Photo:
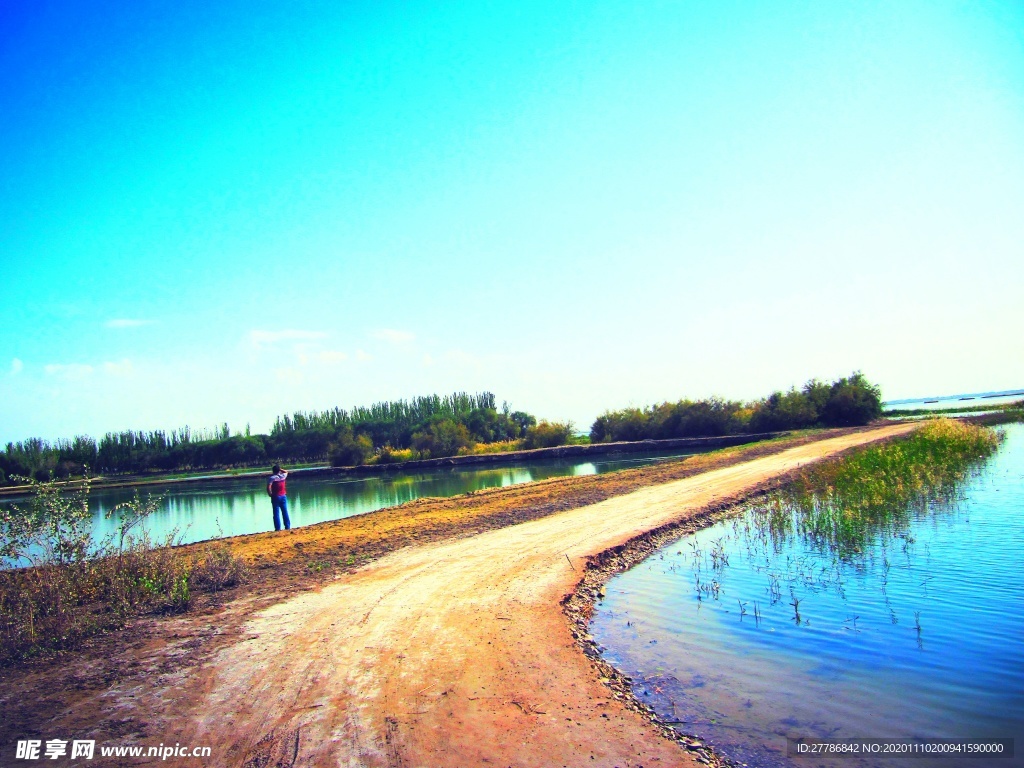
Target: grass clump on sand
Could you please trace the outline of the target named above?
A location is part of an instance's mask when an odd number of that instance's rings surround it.
[[[66,482],[26,480],[33,492],[28,503],[0,511],[0,560],[6,568],[0,571],[0,665],[47,651],[71,648],[90,635],[123,626],[130,617],[147,612],[174,612],[186,610],[192,603],[195,591],[214,591],[240,583],[247,577],[247,567],[225,547],[216,545],[196,556],[175,548],[177,537],[172,533],[162,542],[153,542],[145,531],[145,521],[157,508],[158,500],[136,498],[112,509],[107,515],[117,520],[117,533],[97,542],[92,533],[92,514],[88,507],[89,483],[69,492]]]
[[[775,539],[799,534],[823,549],[829,549],[841,557],[850,557],[860,553],[879,536],[898,536],[914,516],[924,513],[932,502],[954,500],[961,485],[998,447],[1002,435],[985,427],[947,419],[940,419],[929,423],[905,438],[859,451],[847,457],[816,465],[806,470],[787,488],[774,494],[756,510],[763,525]]]

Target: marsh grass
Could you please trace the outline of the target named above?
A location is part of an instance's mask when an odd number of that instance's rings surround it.
[[[850,579],[874,570],[878,575],[884,600],[893,559],[910,562],[915,545],[913,522],[946,509],[955,509],[965,483],[974,476],[998,447],[1003,434],[979,424],[940,418],[925,424],[907,437],[859,450],[847,456],[808,467],[786,486],[749,505],[731,520],[731,531],[702,545],[691,539],[689,558],[697,601],[718,600],[727,590],[721,586],[729,580],[729,553],[744,553],[747,567],[764,576],[767,608],[790,607],[790,618],[796,625],[808,624],[803,599],[824,590],[845,600]],[[755,623],[760,624],[761,607],[754,603]],[[740,619],[749,612],[740,595]],[[920,615],[915,615],[915,625],[921,642]],[[849,631],[859,631],[854,615]],[[891,623],[899,621],[890,605]],[[920,583],[926,593],[928,578]]]
[[[88,504],[89,482],[69,492],[66,483],[27,481],[34,493],[28,503],[0,511],[0,556],[7,568],[0,571],[0,665],[48,651],[72,648],[87,636],[123,626],[133,616],[149,612],[179,612],[189,609],[196,591],[216,591],[239,583],[247,578],[247,566],[224,545],[214,544],[197,554],[176,547],[180,538],[175,531],[155,543],[145,529],[145,521],[159,505],[159,499],[139,497],[111,509],[110,516],[117,519],[117,533],[100,541],[93,539]]]
[[[778,544],[793,534],[804,537],[819,549],[830,551],[843,559],[862,553],[880,534],[898,538],[914,517],[925,512],[929,504],[955,500],[959,488],[998,447],[1002,435],[982,426],[948,419],[939,419],[929,423],[906,438],[866,449],[844,458],[817,465],[805,471],[788,487],[772,496],[755,510],[761,528]]]

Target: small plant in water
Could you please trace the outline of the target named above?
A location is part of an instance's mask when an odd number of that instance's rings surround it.
[[[769,605],[780,603],[785,585],[789,589],[794,622],[801,624],[800,604],[806,595],[827,588],[845,600],[846,581],[851,570],[857,574],[867,567],[868,558],[880,558],[883,591],[889,581],[891,542],[896,541],[908,563],[915,540],[909,525],[916,517],[927,513],[934,503],[955,501],[960,486],[998,446],[1001,436],[991,430],[966,423],[938,420],[921,428],[907,438],[862,450],[849,456],[809,467],[790,485],[750,506],[733,527],[733,535],[740,537],[750,566],[766,575]],[[729,563],[724,537],[714,540],[710,553],[712,568],[718,573]],[[795,538],[803,541],[818,557],[787,555],[781,563],[778,557]],[[698,582],[698,592],[710,596],[708,585]],[[695,541],[689,543],[695,557],[700,550]],[[927,590],[927,578],[920,584]]]

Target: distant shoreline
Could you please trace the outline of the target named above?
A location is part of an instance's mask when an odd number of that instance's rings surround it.
[[[524,461],[636,452],[693,448],[695,453],[720,448],[735,446],[782,437],[791,433],[783,431],[710,437],[681,438],[562,446],[487,454],[473,454],[381,464],[373,464],[348,467],[333,467],[326,464],[296,468],[288,471],[293,478],[329,475],[380,475],[416,469],[443,468],[512,464]],[[269,470],[269,462],[266,468],[232,472],[226,471],[181,477],[162,475],[95,477],[90,482],[90,487],[103,489],[194,483],[219,482],[227,480],[249,480],[266,477]],[[24,495],[30,488],[23,485],[0,488],[0,498]],[[83,480],[71,480],[67,482],[68,491],[82,488]]]
[[[950,404],[943,407],[895,408],[883,411],[882,416],[886,418],[897,418],[919,416],[965,415],[984,413],[995,413],[1018,410],[1024,406],[1024,400],[1015,400],[1008,402],[973,404],[977,401],[996,396],[984,396],[982,397],[963,397],[958,400],[949,400]],[[931,404],[937,401],[912,401],[912,403],[922,402],[927,405]],[[1013,397],[1017,395],[1009,395],[1005,397]]]
[[[965,393],[901,399],[882,402],[883,409],[888,409],[897,406],[919,403],[930,403],[947,401],[954,402],[967,399],[978,400],[1017,397],[1024,397],[1024,388],[1001,391],[992,391],[973,393]]]

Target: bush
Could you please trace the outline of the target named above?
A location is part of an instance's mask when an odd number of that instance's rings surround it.
[[[560,446],[569,443],[574,431],[573,422],[550,422],[542,420],[537,424],[528,428],[523,443],[524,448],[531,449]]]
[[[634,441],[644,439],[649,435],[649,413],[636,408],[629,408],[615,412],[607,411],[596,419],[591,428],[590,437],[592,443],[620,441]]]
[[[248,577],[248,569],[244,562],[233,554],[226,544],[220,543],[204,554],[194,567],[191,575],[195,585],[211,591],[219,591],[225,588],[235,586],[246,581]]]
[[[415,433],[412,437],[412,445],[415,450],[426,453],[433,457],[455,456],[460,450],[472,444],[468,430],[465,426],[450,419],[441,419],[431,422],[426,430]]]
[[[789,429],[799,429],[811,427],[818,422],[818,410],[813,399],[807,396],[807,389],[812,383],[808,383],[803,392],[792,389],[788,393],[775,392],[755,407],[750,422],[751,432],[768,432]]]
[[[765,399],[748,404],[716,398],[695,401],[683,400],[676,403],[664,403],[644,409],[629,408],[614,412],[609,411],[597,418],[591,428],[590,437],[592,442],[602,442],[713,436],[807,428],[814,426],[849,426],[866,424],[881,415],[881,394],[878,387],[869,383],[860,372],[828,384],[812,378],[799,392],[794,388],[785,393],[775,392]]]
[[[745,431],[749,417],[745,413],[742,403],[715,398],[706,400],[690,401],[681,401],[673,406],[666,405],[652,409],[650,421],[653,428],[649,436],[659,439],[711,436],[721,436]]]
[[[363,464],[373,453],[373,446],[369,436],[362,434],[354,437],[351,427],[346,427],[340,431],[337,437],[328,447],[328,456],[332,466],[357,466]]]
[[[820,419],[825,426],[852,426],[866,424],[881,416],[882,410],[880,389],[866,380],[861,373],[857,372],[848,377],[841,379],[832,384],[828,398],[821,412]]]
[[[420,453],[410,448],[404,449],[398,449],[394,448],[389,445],[385,445],[377,451],[376,455],[370,458],[366,463],[373,464],[387,464],[398,463],[420,459],[421,457]]]
[[[87,466],[105,473],[194,470],[230,466],[265,464],[268,459],[290,461],[321,461],[333,452],[342,465],[358,464],[362,451],[348,444],[347,431],[367,436],[373,447],[411,448],[413,436],[420,433],[422,445],[430,444],[433,455],[448,455],[476,442],[489,443],[521,439],[537,420],[523,411],[513,411],[506,402],[498,411],[493,393],[484,392],[476,395],[460,392],[444,397],[436,395],[376,404],[347,411],[341,408],[279,417],[269,435],[250,434],[248,425],[244,434],[232,435],[226,423],[210,431],[195,432],[187,427],[171,431],[126,431],[108,433],[98,440],[84,435],[51,443],[35,437],[0,448],[0,484],[10,484],[12,476],[31,477],[40,481],[82,474]],[[443,427],[432,426],[443,419],[462,425],[469,435]]]
[[[742,403],[715,398],[697,401],[683,400],[676,403],[664,403],[644,409],[630,408],[615,412],[606,412],[595,421],[590,432],[591,442],[633,441],[648,439],[664,439],[735,434],[746,430],[752,411],[744,407]]]

